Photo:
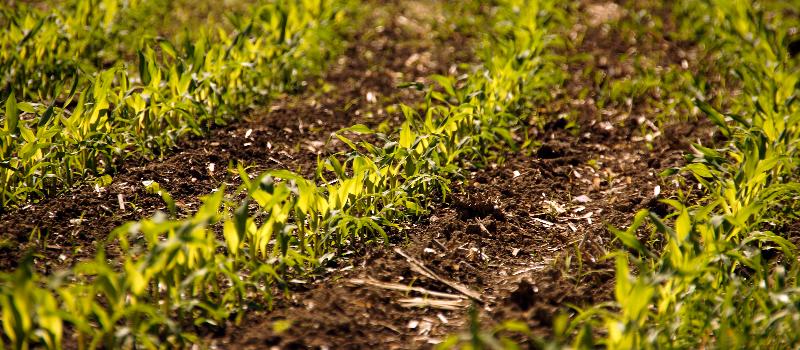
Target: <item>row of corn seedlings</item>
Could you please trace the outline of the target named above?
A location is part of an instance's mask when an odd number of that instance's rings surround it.
[[[800,269],[797,246],[787,234],[789,225],[797,223],[796,209],[800,186],[796,181],[798,171],[798,143],[800,139],[799,66],[787,51],[789,31],[780,13],[745,1],[685,0],[676,5],[686,10],[686,21],[693,34],[701,37],[706,48],[715,51],[727,62],[728,75],[741,89],[741,94],[728,101],[732,112],[723,114],[702,100],[696,104],[715,124],[727,141],[716,147],[696,143],[685,167],[668,172],[685,174],[674,179],[680,184],[677,198],[662,200],[673,208],[672,213],[663,218],[647,211],[638,212],[632,225],[625,230],[611,229],[627,249],[615,253],[616,265],[615,303],[583,310],[573,323],[576,347],[593,347],[596,340],[608,348],[792,348],[800,344],[796,330],[800,325]],[[587,324],[603,328],[603,337],[595,338]],[[636,234],[650,231],[644,240]]]
[[[46,0],[35,5],[13,2],[0,4],[0,25],[6,34],[0,38],[0,77],[0,100],[4,100],[13,92],[17,99],[39,101],[62,97],[56,93],[58,85],[68,85],[78,72],[91,75],[122,63],[135,74],[137,52],[148,45],[157,46],[164,41],[169,45],[186,46],[199,39],[218,40],[217,36],[244,28],[251,17],[244,14],[254,12],[259,6],[280,2],[263,0],[253,3],[239,1],[211,4],[196,4],[186,0],[74,0],[62,1]],[[280,19],[287,14],[273,13],[279,22],[287,19],[286,28],[271,28],[286,31],[290,37],[305,27],[303,21],[292,18]],[[316,4],[310,2],[308,8],[317,9]],[[280,31],[272,34],[278,36]]]
[[[124,63],[131,64],[136,55],[145,45],[167,40],[171,43],[181,44],[204,36],[215,37],[219,28],[228,32],[237,29],[247,17],[239,10],[225,22],[212,16],[209,12],[228,9],[222,4],[202,6],[188,3],[184,0],[173,1],[159,0],[78,0],[58,1],[48,0],[34,6],[26,3],[0,3],[0,25],[6,35],[0,38],[0,100],[5,100],[13,92],[18,100],[47,101],[63,96],[56,93],[60,85],[69,85],[77,73],[92,75],[104,69]],[[241,7],[252,7],[253,5],[233,2]],[[137,66],[133,65],[128,68],[135,71]],[[214,28],[213,32],[205,28]]]
[[[665,172],[679,187],[676,198],[662,200],[673,209],[665,218],[644,209],[637,213],[632,224],[625,230],[610,228],[625,248],[606,257],[616,260],[615,301],[583,309],[573,305],[576,312],[570,321],[565,315],[557,316],[550,339],[535,338],[525,323],[510,320],[489,331],[481,329],[474,317],[470,331],[460,337],[451,337],[441,348],[460,344],[467,348],[519,348],[520,344],[505,337],[508,332],[527,336],[536,347],[589,349],[599,347],[616,349],[699,348],[796,348],[800,342],[797,330],[800,326],[800,267],[796,236],[791,236],[793,225],[797,226],[800,191],[798,172],[800,129],[800,65],[788,50],[792,33],[797,31],[798,19],[784,17],[794,5],[778,2],[754,3],[743,1],[705,0],[682,0],[675,4],[675,12],[683,15],[682,36],[698,39],[725,72],[727,89],[740,90],[719,100],[730,109],[723,114],[701,98],[694,102],[714,123],[725,140],[721,145],[694,144],[686,166]]]
[[[344,22],[344,8],[350,5],[345,0],[317,0],[266,1],[254,6],[246,16],[232,18],[236,30],[230,33],[212,28],[197,30],[179,42],[158,38],[142,44],[130,65],[121,59],[105,64],[100,46],[107,44],[106,31],[114,28],[117,0],[71,0],[69,10],[40,12],[25,7],[15,12],[3,11],[8,34],[0,40],[0,61],[6,98],[0,114],[0,155],[0,208],[53,193],[90,175],[108,174],[126,155],[159,156],[182,135],[189,133],[199,134],[212,125],[224,123],[252,106],[261,104],[277,92],[298,87],[303,73],[319,71],[323,61],[336,51],[334,25]],[[109,11],[103,17],[93,12],[96,7]]]
[[[110,49],[122,45],[124,35],[117,32],[118,20],[137,7],[136,1],[128,6],[117,1],[99,0],[90,1],[67,1],[58,8],[44,10],[25,3],[0,4],[0,21],[4,34],[0,41],[0,100],[5,100],[13,93],[20,100],[44,101],[56,98],[56,86],[68,84],[74,79],[78,70],[95,72],[105,65],[113,65],[119,58],[118,52]]]
[[[438,85],[429,88],[420,110],[401,104],[400,109],[407,120],[393,134],[378,134],[360,124],[342,130],[330,138],[348,146],[350,150],[319,160],[316,182],[282,169],[257,175],[248,174],[243,166],[236,167],[244,183],[232,195],[226,196],[223,188],[206,197],[203,206],[193,216],[175,221],[163,215],[125,225],[115,230],[107,243],[120,247],[121,256],[109,259],[101,249],[95,260],[80,263],[72,269],[49,276],[39,275],[26,265],[14,272],[0,275],[0,298],[6,342],[19,349],[34,345],[59,349],[66,333],[79,348],[183,345],[197,341],[197,333],[240,319],[251,308],[268,305],[273,291],[294,279],[317,270],[349,247],[373,240],[385,241],[389,234],[398,230],[400,220],[426,212],[431,202],[448,194],[450,181],[459,175],[462,166],[484,164],[494,158],[493,151],[525,145],[526,140],[517,132],[529,122],[520,112],[529,110],[533,102],[549,98],[551,86],[559,85],[564,78],[553,59],[542,52],[555,41],[542,27],[558,20],[559,12],[552,1],[508,0],[497,3],[493,19],[493,36],[484,38],[483,63],[475,67],[472,75],[457,77],[433,76]],[[371,134],[376,143],[367,142],[357,135]]]

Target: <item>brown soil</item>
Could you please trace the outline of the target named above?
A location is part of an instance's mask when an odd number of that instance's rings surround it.
[[[613,262],[603,258],[617,247],[607,225],[626,227],[639,209],[648,209],[663,215],[667,210],[657,199],[671,196],[673,186],[657,175],[663,170],[680,165],[691,141],[711,138],[709,125],[703,121],[675,122],[665,126],[649,147],[641,126],[660,112],[658,102],[670,98],[655,92],[648,98],[598,108],[595,102],[602,93],[586,71],[600,72],[608,79],[626,79],[635,73],[630,62],[619,58],[646,54],[661,67],[680,67],[684,59],[695,63],[698,54],[691,43],[673,42],[661,32],[649,32],[635,40],[620,40],[621,33],[607,21],[630,20],[631,6],[643,6],[665,24],[664,34],[673,29],[667,5],[626,3],[608,10],[609,3],[589,1],[573,10],[580,21],[566,35],[582,39],[565,55],[589,54],[590,59],[570,62],[566,68],[572,75],[558,98],[541,112],[552,121],[537,135],[542,145],[536,152],[511,155],[503,164],[476,170],[461,184],[460,192],[424,219],[407,227],[405,240],[391,247],[375,246],[354,254],[350,265],[332,270],[325,277],[297,284],[292,293],[276,301],[274,310],[249,312],[241,325],[229,328],[225,336],[207,339],[210,344],[224,348],[412,348],[428,348],[452,334],[468,330],[468,304],[478,307],[484,327],[511,319],[524,321],[537,336],[550,336],[554,317],[569,310],[569,305],[585,306],[613,299]],[[464,297],[441,278],[461,284],[481,295],[480,303],[461,299],[455,310],[444,309],[451,305],[409,307],[407,298],[422,297],[432,303],[443,299],[423,292],[389,290],[386,282]],[[427,277],[394,248],[416,259],[440,278]],[[576,116],[580,130],[565,130],[564,114]],[[276,331],[275,325],[292,324],[288,329]],[[590,89],[585,98],[578,98],[585,89]],[[364,280],[384,282],[364,285]],[[590,17],[599,12],[603,19]]]
[[[285,95],[265,110],[254,110],[238,122],[213,130],[207,135],[185,139],[163,160],[131,160],[122,165],[109,187],[97,188],[92,181],[61,195],[0,215],[0,271],[14,269],[25,254],[36,253],[36,268],[45,273],[93,256],[96,246],[104,241],[111,229],[131,220],[137,220],[168,209],[160,196],[147,193],[143,181],[155,181],[175,199],[179,217],[192,212],[200,205],[199,198],[224,184],[233,189],[239,184],[238,175],[228,171],[229,164],[242,163],[253,173],[269,169],[289,169],[307,176],[313,176],[318,155],[337,148],[336,138],[327,145],[331,133],[359,122],[374,127],[382,122],[397,123],[399,115],[390,116],[380,107],[398,103],[413,104],[421,100],[422,93],[412,89],[397,89],[398,84],[411,81],[425,82],[430,74],[451,74],[459,70],[455,63],[472,61],[467,47],[470,39],[452,30],[441,12],[442,3],[388,2],[376,4],[366,20],[367,31],[359,28],[347,33],[349,45],[323,78],[310,84],[316,87],[299,96]],[[120,197],[124,202],[124,210],[119,206]]]

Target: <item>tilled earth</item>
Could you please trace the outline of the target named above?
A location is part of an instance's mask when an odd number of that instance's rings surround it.
[[[294,283],[289,293],[278,296],[271,311],[250,311],[239,325],[229,325],[222,334],[207,335],[205,344],[213,348],[429,348],[451,334],[467,330],[470,306],[477,308],[481,322],[487,326],[509,319],[524,320],[537,335],[549,335],[554,317],[572,305],[588,305],[613,299],[613,263],[603,258],[617,247],[606,225],[625,227],[639,208],[665,212],[658,199],[670,196],[672,185],[657,175],[665,169],[680,165],[693,140],[712,138],[708,124],[694,120],[657,125],[655,115],[670,96],[657,93],[620,103],[598,103],[604,93],[594,78],[598,74],[609,80],[631,79],[636,72],[628,57],[644,55],[664,69],[685,69],[699,73],[691,63],[700,60],[693,44],[671,40],[667,34],[673,27],[667,5],[606,2],[587,0],[571,9],[578,22],[561,33],[574,41],[560,53],[571,58],[563,64],[570,77],[538,113],[549,121],[542,130],[530,129],[542,146],[530,151],[508,155],[504,162],[482,169],[472,169],[448,199],[428,216],[410,224],[388,245],[376,244],[351,253],[319,277]],[[458,63],[471,62],[468,34],[433,35],[446,21],[439,2],[401,1],[377,4],[361,32],[349,34],[351,46],[323,79],[322,87],[298,96],[284,96],[265,111],[255,111],[239,122],[215,130],[205,137],[186,140],[173,154],[163,160],[130,162],[124,166],[111,185],[98,191],[89,183],[63,195],[1,215],[0,230],[5,240],[0,268],[13,269],[27,247],[44,247],[36,261],[39,269],[46,272],[91,256],[92,246],[105,237],[110,228],[165,208],[160,198],[146,193],[142,181],[155,181],[173,195],[182,214],[190,213],[199,205],[197,197],[236,179],[226,171],[229,161],[236,160],[255,166],[253,171],[284,167],[310,176],[331,132],[356,123],[395,123],[399,117],[380,108],[395,103],[420,101],[420,92],[395,88],[398,82],[424,80],[428,74],[458,72]],[[666,28],[631,38],[614,29],[614,24],[646,11]],[[28,239],[33,228],[40,229],[47,242]]]

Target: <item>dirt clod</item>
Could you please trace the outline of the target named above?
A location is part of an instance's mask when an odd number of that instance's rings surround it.
[[[519,282],[516,290],[510,294],[510,302],[517,306],[520,310],[525,311],[529,310],[534,304],[537,300],[537,296],[538,290],[532,283],[525,279],[524,279]]]

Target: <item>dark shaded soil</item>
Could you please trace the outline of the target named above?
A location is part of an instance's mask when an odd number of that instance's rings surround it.
[[[208,338],[209,343],[224,348],[388,348],[429,348],[452,334],[467,330],[469,299],[443,281],[425,276],[393,248],[415,258],[439,276],[461,284],[481,294],[481,301],[475,304],[485,326],[511,319],[524,321],[538,336],[550,335],[553,319],[571,305],[584,306],[613,299],[613,261],[603,258],[617,247],[606,226],[627,227],[637,210],[647,209],[664,214],[666,209],[657,199],[671,196],[673,186],[657,175],[663,170],[680,165],[692,141],[711,138],[709,124],[703,121],[673,122],[659,129],[654,122],[663,107],[660,102],[673,97],[654,91],[649,97],[599,108],[596,102],[603,86],[590,78],[598,71],[606,79],[630,79],[636,72],[623,57],[646,55],[660,66],[678,70],[685,60],[695,62],[698,53],[691,43],[673,42],[665,35],[673,28],[667,7],[655,4],[620,4],[620,20],[629,20],[632,6],[643,6],[656,18],[664,22],[665,32],[649,32],[633,40],[621,40],[611,18],[593,19],[589,6],[606,6],[610,3],[588,1],[574,9],[580,20],[566,35],[580,39],[565,55],[588,54],[589,59],[570,61],[565,68],[572,74],[556,100],[539,111],[551,121],[536,136],[542,144],[535,152],[511,155],[503,164],[473,171],[455,196],[428,217],[408,226],[406,240],[391,247],[373,246],[353,257],[349,266],[331,270],[326,277],[297,285],[289,296],[278,299],[272,312],[250,312],[240,326],[230,328],[223,338]],[[450,299],[424,292],[391,290],[385,283],[418,287],[462,297],[453,311],[448,303],[410,307],[407,298],[421,297],[429,303]],[[569,123],[558,118],[564,115],[574,115],[580,130],[565,130]],[[274,327],[288,321],[292,326],[279,332]],[[364,280],[384,282],[364,285]],[[646,136],[658,131],[650,142]]]
[[[158,160],[132,160],[124,163],[110,185],[100,189],[90,182],[79,186],[68,193],[19,208],[0,217],[0,270],[14,269],[25,254],[35,251],[37,268],[45,273],[94,256],[94,247],[107,237],[111,229],[131,220],[137,220],[168,209],[160,196],[147,193],[143,181],[155,181],[175,199],[179,217],[199,208],[199,198],[224,184],[231,189],[239,184],[238,175],[228,171],[229,165],[242,162],[252,174],[268,169],[289,169],[311,177],[316,167],[317,156],[337,149],[337,140],[327,143],[332,132],[359,122],[374,127],[383,122],[396,123],[397,114],[390,117],[382,107],[400,102],[412,104],[422,100],[422,93],[412,89],[397,89],[398,84],[410,81],[424,81],[430,74],[451,74],[459,70],[454,62],[469,62],[468,38],[453,31],[442,16],[439,3],[389,2],[374,5],[375,10],[367,15],[365,30],[356,27],[348,34],[350,45],[320,81],[310,83],[314,88],[298,96],[285,95],[265,110],[254,110],[240,121],[211,131],[207,136],[185,139],[166,158]]]

